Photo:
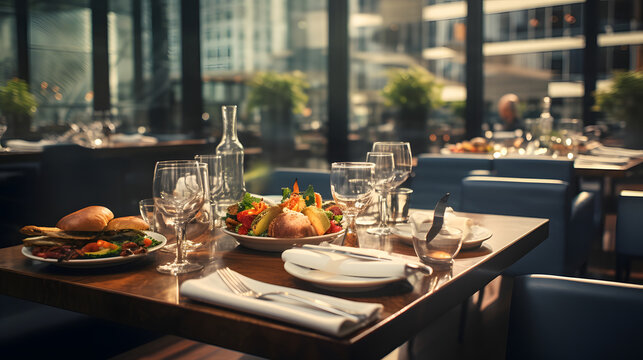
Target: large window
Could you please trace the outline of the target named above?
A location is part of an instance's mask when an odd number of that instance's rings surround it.
[[[200,12],[201,32],[201,55],[204,107],[203,119],[213,137],[219,140],[222,128],[221,105],[238,104],[238,133],[245,148],[261,148],[263,157],[275,166],[302,166],[325,167],[326,142],[327,70],[326,64],[328,16],[325,3],[313,0],[299,1],[274,0],[270,1],[256,0],[240,2],[213,0],[202,0]],[[303,83],[308,100],[293,98],[290,92]],[[254,102],[250,99],[254,91],[256,95]],[[293,100],[298,106],[292,111]]]
[[[67,123],[92,107],[93,94],[92,71],[91,11],[89,7],[89,1],[55,1],[33,0],[29,2],[29,32],[30,86],[40,105],[31,126],[55,125]]]
[[[13,1],[9,0],[0,0],[0,83],[4,83],[8,80],[17,76],[17,63],[16,50],[17,46],[16,33],[16,29],[15,10],[13,6]]]

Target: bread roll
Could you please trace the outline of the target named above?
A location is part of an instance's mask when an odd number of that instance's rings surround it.
[[[114,218],[113,213],[108,208],[101,206],[90,206],[67,215],[59,220],[55,226],[65,231],[102,231],[107,225],[110,220]]]
[[[140,218],[136,216],[129,216],[125,217],[114,218],[109,222],[104,230],[106,231],[129,230],[149,230],[149,225],[145,221]]]
[[[277,216],[270,224],[268,230],[268,235],[272,237],[285,238],[298,238],[318,235],[316,233],[316,232],[307,216],[301,213],[292,211],[288,211]]]

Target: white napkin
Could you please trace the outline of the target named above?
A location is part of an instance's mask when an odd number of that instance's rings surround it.
[[[285,291],[321,300],[331,304],[337,305],[357,313],[362,313],[367,316],[366,320],[358,323],[346,318],[309,307],[300,306],[300,303],[294,302],[284,298],[275,297],[276,301],[255,299],[234,294],[227,287],[216,272],[200,279],[186,280],[180,287],[180,294],[189,298],[211,304],[267,317],[314,330],[323,333],[340,337],[350,333],[378,318],[380,313],[383,308],[382,304],[357,302],[300,290],[273,285],[253,280],[236,273],[248,287],[260,292],[277,291]]]
[[[385,277],[391,277],[402,278],[406,277],[406,265],[409,261],[400,257],[392,256],[388,253],[380,250],[337,246],[332,246],[332,248],[389,259],[380,261],[364,260],[340,254],[328,252],[316,251],[314,249],[296,248],[285,250],[282,254],[282,261],[334,274],[339,274],[347,276],[376,278]]]
[[[110,136],[110,141],[114,143],[140,143],[151,144],[155,144],[159,141],[155,137],[142,135],[143,134],[114,134]]]
[[[610,147],[601,145],[596,148],[592,149],[591,152],[593,155],[614,156],[637,157],[643,157],[643,150],[625,149],[627,148]]]
[[[35,142],[31,141],[27,141],[19,139],[10,139],[12,140],[7,140],[6,144],[10,149],[20,151],[39,151],[43,150],[44,146],[57,144],[52,140],[42,140]]]
[[[462,230],[462,239],[467,239],[467,238],[471,232],[471,228],[474,224],[472,219],[465,217],[461,217],[456,215],[454,211],[451,207],[447,207],[445,211],[444,218],[444,224],[449,227],[453,227]],[[418,211],[414,213],[414,217],[418,218],[419,217],[422,222],[433,222],[433,211],[429,212],[422,212]],[[427,217],[425,219],[421,218],[423,216]]]
[[[578,155],[576,159],[582,163],[598,163],[618,165],[625,164],[629,162],[630,158],[622,156],[607,156],[585,155]]]

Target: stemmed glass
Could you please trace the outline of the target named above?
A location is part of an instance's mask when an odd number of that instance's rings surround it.
[[[386,191],[390,191],[398,187],[407,180],[411,173],[412,167],[412,157],[410,143],[408,142],[375,142],[372,148],[372,152],[377,152],[392,153],[394,158],[393,177],[389,184]],[[384,198],[384,208],[386,214],[387,212],[386,195]],[[390,233],[391,229],[389,227],[383,234]],[[387,223],[384,223],[384,227],[386,227]]]
[[[379,223],[377,226],[367,229],[367,232],[371,234],[382,235],[390,234],[391,230],[387,224],[387,217],[388,213],[387,208],[387,193],[390,189],[395,176],[394,171],[394,160],[393,153],[387,152],[368,152],[366,158],[366,162],[375,164],[373,180],[375,190],[378,196],[379,214]]]
[[[0,140],[8,128],[6,120],[6,118],[2,116],[0,116]],[[8,149],[2,146],[1,142],[0,144],[0,152],[7,151]]]
[[[210,207],[212,210],[213,220],[213,224],[215,227],[219,227],[219,218],[226,215],[219,213],[218,204],[218,200],[221,195],[223,182],[222,179],[221,155],[196,155],[194,160],[207,164],[208,172],[209,197]]]
[[[363,209],[368,205],[372,197],[373,185],[373,175],[375,164],[367,162],[339,162],[331,164],[330,182],[331,192],[335,202],[341,208],[348,225],[341,245],[359,247],[357,232],[355,226],[355,218],[359,213]]]
[[[153,194],[155,205],[164,216],[173,218],[177,240],[175,261],[158,266],[157,271],[174,275],[191,272],[201,269],[201,265],[187,261],[183,245],[185,238],[187,223],[195,217],[198,211],[202,209],[207,195],[203,172],[200,168],[197,161],[178,162],[174,161],[161,161],[156,163],[153,185]]]

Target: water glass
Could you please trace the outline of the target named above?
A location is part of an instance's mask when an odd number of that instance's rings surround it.
[[[372,198],[373,186],[373,173],[375,164],[364,162],[338,162],[331,165],[330,182],[330,187],[335,203],[341,208],[348,225],[344,236],[342,240],[342,244],[348,246],[359,247],[357,232],[355,225],[355,217],[364,209],[368,206]]]
[[[375,164],[373,179],[373,186],[378,196],[379,212],[379,223],[377,226],[367,229],[367,232],[371,234],[382,235],[386,235],[391,233],[391,229],[388,227],[387,220],[387,193],[391,188],[395,177],[394,158],[393,153],[387,152],[368,152],[366,158],[366,162]]]
[[[453,266],[453,260],[459,252],[463,241],[462,230],[458,228],[443,226],[439,233],[430,241],[426,242],[426,236],[433,223],[432,216],[427,216],[427,213],[417,212],[410,216],[411,228],[414,248],[417,255],[421,261],[437,268],[447,268]]]
[[[226,215],[226,209],[219,209],[218,206],[219,200],[222,194],[223,175],[222,170],[222,159],[221,155],[196,155],[194,159],[202,163],[207,164],[208,170],[208,181],[210,198],[209,199],[214,218],[213,225],[217,227],[219,226],[219,219]]]
[[[151,231],[157,232],[157,227],[156,216],[157,214],[153,198],[144,199],[139,201],[139,209],[141,216],[146,223],[150,226]]]
[[[408,221],[409,208],[410,204],[410,197],[414,190],[407,188],[399,188],[391,191],[387,193],[388,214],[388,218],[389,222],[396,223],[404,223]]]

